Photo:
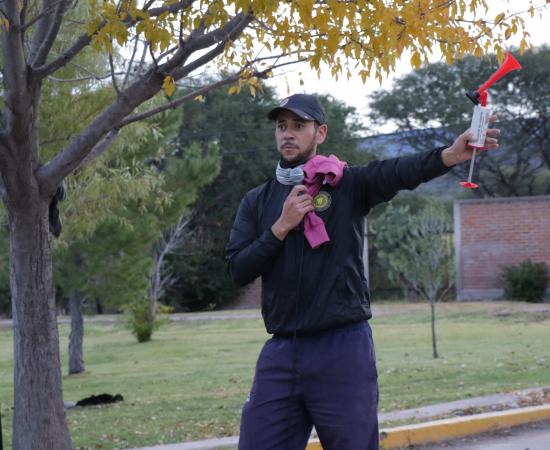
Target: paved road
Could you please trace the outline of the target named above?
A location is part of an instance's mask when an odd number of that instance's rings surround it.
[[[411,446],[407,450],[550,450],[550,422],[546,421],[494,432],[474,437],[463,438],[451,442],[420,446]]]
[[[217,320],[256,319],[261,320],[261,314],[259,309],[248,309],[244,310],[223,310],[206,312],[188,313],[178,313],[169,315],[172,322],[186,321]],[[515,302],[493,302],[485,304],[484,308],[489,312],[498,316],[508,316],[517,312],[527,312],[540,315],[541,317],[550,316],[550,303],[538,303],[538,304]],[[392,303],[384,304],[372,305],[372,310],[374,318],[398,313],[402,314],[408,311],[414,312],[423,311],[427,311],[424,303],[421,302],[417,303],[407,303],[399,304],[398,308]],[[117,315],[98,315],[84,316],[85,323],[115,323],[123,320],[123,316],[119,314]],[[0,328],[12,328],[12,321],[8,319],[0,319]],[[58,316],[58,322],[65,324],[70,323],[70,318],[66,316]],[[443,305],[448,305],[453,308],[458,305],[449,303],[440,305],[439,308],[443,308]]]

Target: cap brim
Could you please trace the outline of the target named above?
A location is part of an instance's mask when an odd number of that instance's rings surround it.
[[[276,120],[278,115],[283,111],[290,111],[294,113],[304,120],[312,121],[316,120],[315,118],[301,110],[293,108],[283,107],[276,107],[269,112],[267,116],[270,120]]]

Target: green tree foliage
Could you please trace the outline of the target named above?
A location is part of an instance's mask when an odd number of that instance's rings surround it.
[[[174,155],[168,155],[151,162],[158,179],[155,188],[144,195],[120,202],[118,207],[111,210],[110,215],[95,225],[94,233],[84,235],[66,247],[60,248],[56,262],[59,285],[66,291],[74,288],[91,300],[100,299],[102,304],[114,308],[141,311],[134,303],[147,303],[149,288],[149,275],[154,263],[153,247],[164,231],[177,221],[178,217],[191,214],[190,208],[200,187],[212,181],[219,171],[219,160],[216,148],[211,145],[205,149],[192,144],[188,147],[173,150]],[[155,140],[143,145],[160,144]]]
[[[178,217],[190,214],[190,205],[195,200],[198,188],[212,180],[219,171],[217,150],[212,144],[204,149],[193,143],[181,149],[174,138],[181,124],[181,114],[175,111],[161,114],[149,127],[133,127],[128,130],[137,133],[127,139],[117,141],[119,145],[126,146],[113,158],[107,153],[93,163],[95,171],[86,168],[71,178],[68,204],[63,209],[64,216],[68,218],[68,223],[57,248],[55,261],[56,281],[60,291],[70,298],[75,296],[114,309],[129,311],[131,328],[142,341],[149,339],[159,323],[155,316],[157,298],[151,299],[150,273],[155,264],[154,248],[164,231],[177,221]],[[105,200],[104,183],[109,183],[111,195]],[[142,315],[144,309],[152,314]]]
[[[550,137],[550,47],[537,48],[516,56],[524,68],[519,71],[511,72],[489,89],[490,94],[489,105],[495,110],[499,121],[496,126],[502,128],[501,147],[498,151],[482,153],[476,167],[475,181],[482,187],[476,194],[494,196],[511,196],[545,194],[550,194],[550,149],[548,145]],[[432,145],[446,143],[469,126],[472,113],[472,104],[463,93],[480,87],[498,67],[500,63],[492,56],[481,59],[467,57],[449,66],[443,63],[430,64],[397,80],[395,86],[389,90],[381,90],[373,94],[371,118],[379,123],[394,122],[400,131],[416,131],[405,138],[409,144],[420,150]],[[452,171],[461,179],[467,178],[468,164]]]
[[[395,243],[388,240],[387,243],[382,243],[376,240],[371,223],[377,223],[379,217],[383,215],[387,208],[407,208],[410,215],[416,215],[429,204],[430,198],[415,191],[400,192],[390,203],[384,203],[376,206],[368,215],[369,275],[369,289],[372,296],[377,299],[393,300],[398,299],[408,298],[410,294],[410,287],[400,279],[392,274],[382,262],[384,260],[378,258],[378,252],[391,252]],[[385,222],[385,229],[392,235],[399,235],[400,224],[398,220],[396,223],[389,222]],[[395,224],[397,230],[393,230]]]
[[[412,214],[407,206],[394,206],[390,204],[376,220],[370,222],[371,231],[374,237],[373,244],[378,250],[376,256],[380,263],[394,279],[402,280],[421,298],[429,302],[431,310],[432,324],[432,342],[433,358],[438,357],[435,327],[435,303],[440,301],[454,284],[454,271],[452,229],[452,220],[450,215],[443,205],[434,202],[430,202],[416,214]]]
[[[272,93],[268,88],[254,97],[243,91],[236,95],[228,96],[223,88],[208,93],[201,102],[190,103],[184,107],[182,126],[179,136],[180,145],[185,146],[192,142],[199,142],[205,145],[214,142],[219,146],[221,157],[221,170],[214,183],[202,189],[195,205],[193,219],[191,224],[192,236],[183,251],[171,259],[179,280],[169,294],[169,304],[179,309],[200,309],[211,308],[235,295],[237,291],[226,275],[226,264],[224,258],[224,249],[237,206],[245,192],[254,186],[268,180],[278,156],[273,143],[273,131],[266,117],[266,112],[272,103]]]

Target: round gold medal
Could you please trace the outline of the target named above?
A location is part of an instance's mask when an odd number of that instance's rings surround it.
[[[326,210],[330,207],[331,203],[331,197],[329,193],[325,191],[320,191],[317,196],[314,197],[313,202],[315,209],[317,212],[321,212]]]

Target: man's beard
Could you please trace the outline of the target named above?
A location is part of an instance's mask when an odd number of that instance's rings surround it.
[[[310,144],[307,150],[304,154],[298,156],[298,158],[290,160],[286,159],[281,155],[280,164],[282,168],[293,168],[299,165],[304,164],[315,154],[315,137]]]

